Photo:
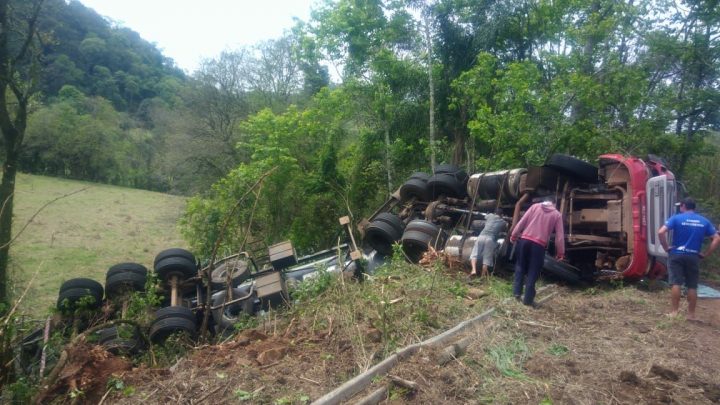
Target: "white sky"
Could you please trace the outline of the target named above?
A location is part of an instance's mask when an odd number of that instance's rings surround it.
[[[293,17],[308,21],[313,0],[168,0],[79,0],[82,4],[111,19],[139,33],[143,39],[155,43],[165,56],[172,58],[179,67],[191,73],[196,69],[202,59],[215,57],[222,51],[256,43],[263,40],[278,38],[285,29],[290,29],[294,24]]]

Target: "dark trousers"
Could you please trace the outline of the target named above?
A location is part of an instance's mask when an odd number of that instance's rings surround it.
[[[525,284],[526,289],[523,301],[524,305],[531,305],[534,301],[536,293],[535,285],[541,270],[544,263],[545,247],[531,241],[523,239],[519,239],[515,248],[517,260],[516,260],[514,277],[513,292],[514,296],[521,296],[523,292],[523,284]],[[523,281],[527,275],[527,281]]]

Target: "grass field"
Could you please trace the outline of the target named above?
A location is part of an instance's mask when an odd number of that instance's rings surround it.
[[[108,266],[126,261],[142,263],[150,269],[155,255],[165,248],[185,246],[176,225],[185,203],[185,198],[158,193],[106,185],[21,174],[17,180],[13,234],[17,234],[28,223],[27,227],[12,245],[10,273],[16,299],[37,272],[37,275],[21,305],[21,312],[35,317],[44,315],[55,303],[61,282],[78,277],[92,278],[103,284]],[[28,224],[31,217],[45,204],[62,196],[82,189],[86,190],[51,203]]]

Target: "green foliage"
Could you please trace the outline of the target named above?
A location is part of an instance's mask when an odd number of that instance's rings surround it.
[[[194,343],[188,339],[184,333],[179,332],[171,335],[164,341],[162,345],[154,345],[151,352],[149,351],[143,354],[140,360],[140,362],[158,367],[169,367],[175,364],[180,359],[186,356],[187,353],[193,349]]]
[[[130,29],[115,25],[105,19],[93,10],[78,2],[67,2],[59,0],[45,1],[44,11],[40,16],[41,35],[45,36],[43,56],[46,61],[45,74],[41,76],[40,88],[46,97],[53,97],[65,85],[74,85],[89,96],[100,96],[112,102],[116,109],[135,111],[143,100],[164,95],[160,84],[166,76],[184,80],[184,75],[180,70],[174,67],[172,61],[163,56],[156,46],[140,38],[138,34]]]
[[[141,323],[146,323],[152,320],[153,313],[152,309],[160,306],[163,298],[159,291],[158,286],[159,286],[157,276],[154,272],[149,272],[146,277],[145,292],[133,291],[127,299],[127,305],[126,318],[136,320]]]
[[[291,290],[291,294],[295,303],[299,304],[312,299],[320,299],[319,296],[329,288],[333,286],[333,284],[337,282],[337,276],[322,269],[318,269],[314,277],[308,279],[298,284]]]
[[[459,298],[463,298],[467,296],[468,292],[468,287],[466,284],[459,281],[457,281],[448,287],[448,292],[449,291],[454,295]]]
[[[148,163],[152,155],[147,150],[153,144],[152,135],[139,129],[122,130],[126,117],[116,111],[108,101],[102,98],[85,96],[74,86],[64,86],[60,91],[59,100],[53,104],[39,108],[30,118],[27,130],[25,145],[21,157],[21,168],[26,171],[41,174],[137,187],[148,187],[151,168]]]
[[[25,377],[21,377],[7,385],[4,392],[7,397],[6,399],[10,401],[10,403],[30,403],[37,390],[36,386],[30,382]]]
[[[338,232],[337,218],[344,215],[342,201],[337,194],[343,192],[343,177],[338,171],[334,149],[326,145],[334,143],[342,129],[333,112],[337,95],[322,91],[317,97],[317,106],[302,112],[294,108],[279,116],[266,109],[252,117],[242,125],[246,140],[237,146],[250,155],[252,161],[237,167],[213,186],[210,195],[191,199],[183,223],[183,232],[197,253],[207,255],[220,237],[220,227],[229,218],[229,229],[222,242],[223,249],[236,250],[247,233],[270,242],[290,238],[299,251],[312,251],[332,245]],[[251,187],[261,180],[261,184],[255,192],[259,195],[257,203],[255,193],[250,193]],[[230,217],[230,212],[237,204],[238,210]]]
[[[240,331],[248,329],[252,329],[258,327],[259,323],[259,320],[257,316],[245,314],[242,314],[239,318],[237,322],[233,326],[236,331]]]
[[[72,315],[80,317],[87,316],[93,313],[97,312],[97,303],[95,298],[89,290],[85,290],[88,294],[74,301],[67,298],[64,299],[58,303],[58,308],[60,312],[66,315]]]
[[[108,390],[121,392],[124,396],[129,397],[133,395],[136,390],[131,386],[126,385],[124,381],[120,378],[113,376],[109,377],[106,385]]]
[[[565,355],[569,353],[569,349],[565,346],[560,344],[554,343],[548,349],[548,353],[555,356],[561,356]]]
[[[254,395],[250,392],[245,391],[241,389],[236,389],[233,393],[236,399],[242,402],[251,401],[254,397]]]
[[[494,363],[498,371],[504,376],[510,377],[518,379],[523,379],[527,378],[522,371],[522,366],[524,362],[530,354],[530,350],[522,337],[518,337],[504,345],[497,345],[485,349],[486,356]]]
[[[540,405],[553,405],[553,401],[549,398],[545,397],[539,404]]]

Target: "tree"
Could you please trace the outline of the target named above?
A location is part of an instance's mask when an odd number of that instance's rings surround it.
[[[0,128],[4,141],[4,155],[2,179],[0,185],[0,303],[6,303],[8,299],[8,268],[10,244],[12,233],[13,204],[18,161],[24,139],[30,100],[37,88],[37,60],[35,51],[36,39],[36,24],[44,0],[29,1],[19,4],[10,0],[0,0]]]
[[[254,47],[254,55],[249,71],[249,79],[250,90],[258,96],[261,103],[277,112],[284,110],[290,103],[293,95],[298,95],[302,87],[302,77],[298,61],[294,54],[294,50],[298,45],[295,37],[291,35],[285,35],[279,39],[262,42]]]

